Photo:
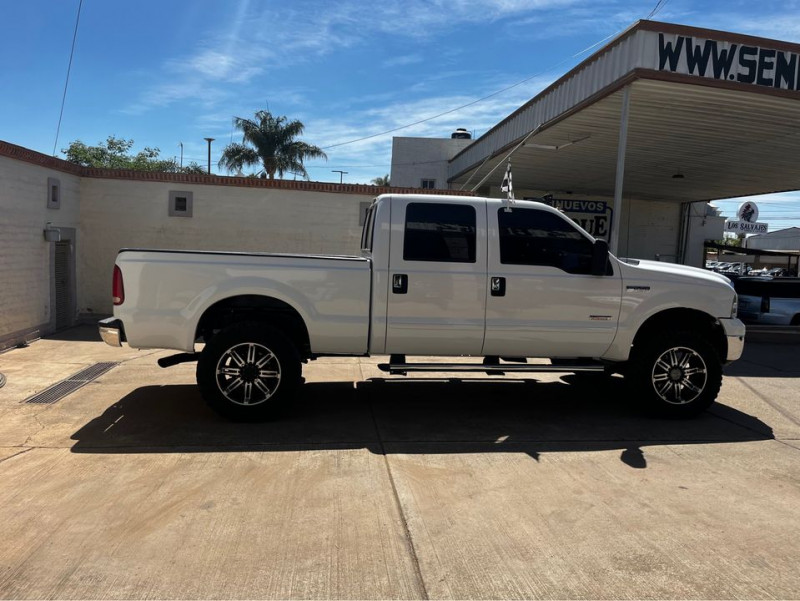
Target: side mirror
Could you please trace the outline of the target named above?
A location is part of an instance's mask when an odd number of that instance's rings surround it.
[[[600,276],[607,274],[609,250],[608,249],[608,242],[601,239],[597,239],[593,246],[591,269],[591,275]]]

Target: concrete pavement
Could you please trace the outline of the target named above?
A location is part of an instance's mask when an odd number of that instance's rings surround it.
[[[799,598],[800,580],[796,566],[800,551],[800,347],[793,344],[749,344],[744,359],[728,368],[719,403],[708,414],[691,421],[662,421],[644,417],[616,379],[606,386],[568,376],[504,379],[413,380],[385,377],[370,359],[324,359],[305,366],[306,383],[298,400],[285,408],[279,420],[258,425],[225,422],[205,407],[196,389],[192,364],[161,370],[154,361],[164,353],[111,348],[97,341],[91,329],[78,329],[0,355],[0,369],[9,379],[0,392],[0,598]],[[103,361],[120,361],[119,366],[53,405],[30,405],[21,401],[85,367]]]

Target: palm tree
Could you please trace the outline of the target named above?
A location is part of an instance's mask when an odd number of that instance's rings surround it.
[[[275,179],[276,171],[280,179],[286,171],[299,174],[308,179],[308,174],[302,163],[307,158],[328,158],[323,150],[318,147],[296,139],[304,130],[304,124],[298,120],[288,121],[285,116],[275,117],[268,111],[261,110],[255,113],[255,119],[234,117],[233,125],[244,133],[242,143],[231,143],[224,150],[218,165],[229,171],[239,171],[244,167],[259,165],[264,166],[260,176]]]
[[[375,178],[371,180],[371,183],[376,186],[385,187],[390,187],[390,177],[388,173],[384,176],[380,176]]]

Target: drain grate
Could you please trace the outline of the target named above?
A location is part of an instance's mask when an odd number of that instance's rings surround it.
[[[101,362],[88,367],[73,375],[65,379],[65,381],[84,381],[88,382],[93,380],[117,366],[118,362]]]
[[[117,366],[118,362],[101,362],[88,367],[60,381],[41,392],[23,401],[28,404],[53,404]]]

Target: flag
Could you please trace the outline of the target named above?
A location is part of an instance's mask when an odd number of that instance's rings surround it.
[[[506,172],[503,180],[501,186],[501,191],[506,192],[508,200],[513,202],[514,198],[512,180],[511,163],[509,159],[507,166]]]

